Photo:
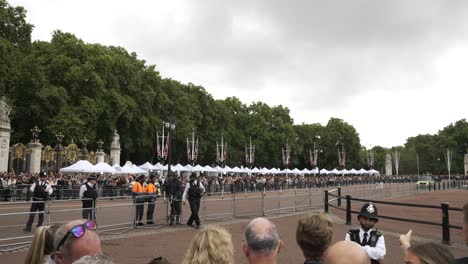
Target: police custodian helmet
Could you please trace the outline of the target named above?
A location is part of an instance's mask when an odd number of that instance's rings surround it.
[[[42,171],[39,173],[39,177],[47,177],[47,172],[43,170],[44,171]]]
[[[364,204],[360,211],[359,216],[363,216],[368,218],[378,220],[378,213],[377,208],[373,203],[369,202]]]

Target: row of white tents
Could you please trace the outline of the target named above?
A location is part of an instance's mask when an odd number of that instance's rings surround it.
[[[197,165],[195,166],[178,164],[171,167],[171,171],[178,172],[204,172],[213,174],[214,173],[235,173],[258,174],[295,174],[293,175],[304,174],[339,175],[379,175],[379,172],[373,169],[369,170],[362,169],[358,170],[353,169],[349,170],[344,169],[340,170],[334,169],[330,171],[323,169],[319,170],[315,168],[311,170],[306,169],[300,170],[296,168],[294,169],[284,169],[282,170],[274,168],[269,169],[256,167],[252,169],[235,167],[231,168],[227,166],[223,168],[218,166],[214,167]],[[60,168],[60,173],[97,173],[120,174],[148,174],[150,170],[163,171],[168,171],[168,165],[163,165],[159,163],[152,165],[151,163],[147,162],[139,166],[137,166],[128,161],[122,167],[117,164],[111,167],[109,164],[102,162],[95,165],[86,160],[81,160],[72,165],[61,169]]]

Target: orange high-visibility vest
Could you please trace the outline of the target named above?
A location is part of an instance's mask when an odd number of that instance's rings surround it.
[[[135,183],[132,188],[132,192],[135,193],[144,193],[144,189],[140,182],[135,182]]]
[[[146,187],[146,192],[149,193],[156,193],[156,188],[154,184],[153,183],[149,183]]]

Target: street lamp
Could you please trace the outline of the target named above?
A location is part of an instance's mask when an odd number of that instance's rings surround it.
[[[61,165],[61,158],[62,144],[64,137],[63,133],[61,132],[60,132],[55,135],[57,140],[57,143],[55,149],[57,157],[56,160],[56,173],[58,173]]]
[[[245,154],[246,166],[250,169],[252,169],[253,163],[254,165],[255,155],[255,145],[252,145],[251,137],[250,136],[249,146],[245,145]]]
[[[168,175],[170,174],[171,170],[171,153],[172,155],[171,146],[171,142],[172,140],[170,135],[170,131],[175,130],[176,125],[175,124],[172,119],[168,117],[167,120],[164,125],[168,130],[167,141],[168,150],[167,148],[168,156]]]
[[[314,137],[313,148],[313,154],[309,148],[309,157],[311,165],[312,170],[313,169],[316,167],[318,167],[318,153],[319,151],[322,152],[322,150],[316,149],[316,141],[315,139],[319,140],[321,136],[317,135]]]
[[[81,139],[81,142],[83,146],[81,150],[82,158],[84,160],[88,159],[87,158],[88,151],[87,149],[87,145],[89,141],[86,137],[85,137]]]

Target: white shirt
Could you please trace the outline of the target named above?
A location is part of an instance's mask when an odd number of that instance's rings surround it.
[[[363,246],[362,247],[366,252],[368,254],[369,258],[376,260],[383,259],[386,254],[386,249],[384,237],[383,235],[378,238],[378,239],[375,247],[370,247],[369,245]],[[366,232],[361,228],[360,227],[359,237],[361,242],[363,240],[364,234],[364,233],[368,233],[367,238],[369,241],[370,237],[370,232],[373,230],[371,229]],[[347,232],[345,239],[346,240],[351,240],[349,235]]]
[[[186,183],[182,199],[184,201],[186,201],[187,195],[188,195],[188,191],[190,187],[191,184],[190,181]],[[200,181],[199,186],[201,189],[203,194],[205,191],[205,189],[202,183]],[[195,186],[196,184],[197,186],[198,182],[196,179],[194,182]]]
[[[46,185],[45,191],[49,193],[50,196],[53,192],[53,189],[49,183],[45,182],[39,180],[39,185],[42,185],[44,182]],[[30,190],[30,192],[34,192],[34,191],[36,187],[36,182],[35,182],[31,185]]]
[[[84,192],[85,192],[87,188],[85,184],[83,184],[80,188],[79,195],[79,199],[83,199]],[[90,187],[94,187],[93,186],[91,183],[87,182],[86,184],[90,186]],[[96,182],[95,184],[96,188],[96,191],[98,191],[98,187]]]

